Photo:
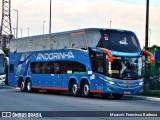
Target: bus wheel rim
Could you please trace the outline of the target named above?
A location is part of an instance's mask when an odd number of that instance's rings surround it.
[[[86,83],[86,85],[84,85],[84,89],[83,90],[85,95],[88,95],[89,93],[89,87]]]
[[[22,80],[21,85],[21,89],[24,90],[25,86],[24,82]]]
[[[78,88],[77,84],[73,84],[72,90],[73,94],[76,94],[78,90]]]
[[[32,83],[28,82],[27,87],[28,91],[32,90],[31,89],[31,84]]]

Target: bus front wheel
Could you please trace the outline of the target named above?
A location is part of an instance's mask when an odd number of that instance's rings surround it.
[[[92,97],[92,93],[90,93],[90,87],[88,82],[86,80],[83,84],[83,88],[82,89],[84,98],[85,97]]]

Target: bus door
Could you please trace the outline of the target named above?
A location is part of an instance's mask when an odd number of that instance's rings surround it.
[[[42,63],[42,69],[43,73],[42,71],[43,76],[41,78],[40,76],[41,82],[41,84],[42,82],[44,86],[45,84],[45,88],[46,87],[52,88],[56,90],[61,90],[61,88],[63,88],[67,86],[67,81],[66,81],[68,77],[66,76],[68,76],[67,73],[67,67],[64,65],[68,62],[64,61],[54,61],[50,62],[46,62]]]
[[[9,85],[14,86],[14,80],[13,80],[15,77],[15,68],[14,64],[11,63],[9,66]]]
[[[60,73],[58,77],[59,77],[60,87],[63,91],[64,90],[69,87],[68,86],[68,85],[70,77],[71,76],[73,72],[72,67],[72,61],[61,61],[59,65],[61,66],[59,66],[60,68]]]
[[[91,50],[90,53],[90,58],[92,70],[94,72],[95,76],[96,79],[95,84],[97,84],[97,88],[94,89],[97,89],[101,90],[102,89],[101,85],[102,83],[100,82],[102,82],[99,78],[100,73],[101,75],[105,75],[106,73],[106,66],[107,68],[106,61],[106,55],[104,53],[97,51]]]
[[[48,78],[50,78],[48,82],[48,85],[51,86],[49,87],[60,88],[60,81],[61,83],[60,78],[60,63],[58,62],[53,62],[49,65],[51,68],[50,77]]]
[[[56,68],[57,64],[53,62],[31,62],[30,66],[31,68],[31,72],[34,73],[33,78],[34,78],[33,85],[43,87],[59,87],[59,85],[58,81],[59,75],[57,73]]]

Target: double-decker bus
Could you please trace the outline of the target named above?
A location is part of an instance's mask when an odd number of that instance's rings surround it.
[[[64,32],[40,35],[15,39],[12,40],[10,44],[9,65],[9,83],[11,86],[20,87],[20,90],[23,91],[34,92],[39,90],[56,91],[69,91],[75,96],[83,95],[85,97],[90,97],[94,94],[99,94],[103,97],[107,97],[111,95],[115,98],[119,99],[125,94],[140,94],[143,90],[143,69],[142,55],[147,54],[150,58],[150,63],[154,62],[153,56],[149,51],[141,50],[139,42],[136,36],[133,32],[124,30],[111,29],[91,28],[85,28],[87,29],[82,29]]]
[[[7,58],[6,58],[4,53],[0,48],[0,85],[5,85],[6,79],[6,70]]]

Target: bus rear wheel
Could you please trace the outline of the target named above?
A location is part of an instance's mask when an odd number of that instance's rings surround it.
[[[78,87],[78,85],[76,81],[75,80],[72,84],[72,89],[71,87],[72,95],[76,97],[79,96],[80,96],[80,91]]]
[[[25,92],[26,90],[26,86],[24,81],[20,81],[20,88],[21,92]]]
[[[123,96],[123,94],[112,94],[112,96],[116,99],[121,99]]]
[[[31,93],[36,92],[38,92],[38,89],[34,89],[32,88],[32,84],[31,80],[28,80],[26,86],[27,92]]]
[[[83,84],[82,90],[83,92],[83,96],[86,97],[92,97],[92,93],[90,93],[90,87],[88,82],[86,80]]]
[[[27,91],[28,92],[32,92],[32,84],[30,80],[28,80],[26,85]]]

